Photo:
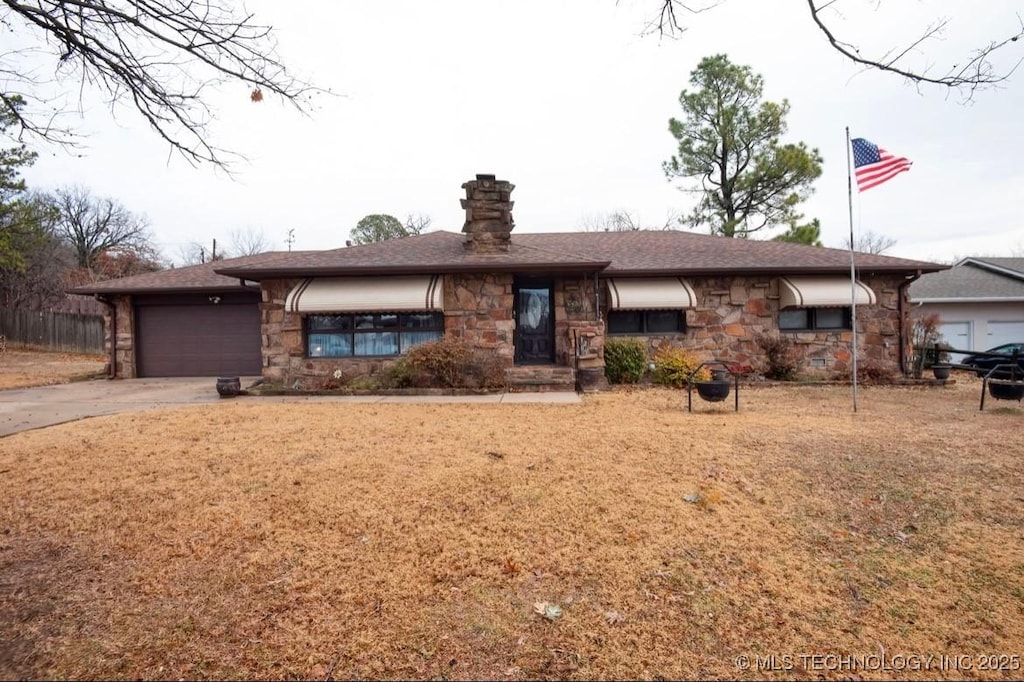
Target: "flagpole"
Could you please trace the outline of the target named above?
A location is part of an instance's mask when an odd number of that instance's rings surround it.
[[[848,125],[846,131],[846,143],[848,178],[848,206],[850,235],[849,239],[850,249],[851,303],[852,343],[852,391],[853,411],[857,412],[858,405],[857,394],[858,374],[857,351],[857,322],[854,235],[852,200],[851,148],[850,134]]]

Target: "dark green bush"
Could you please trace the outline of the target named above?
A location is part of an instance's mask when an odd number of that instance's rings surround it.
[[[647,367],[648,360],[646,343],[639,339],[628,338],[624,339],[610,339],[606,341],[604,348],[605,374],[609,382],[614,384],[625,383],[637,383],[642,379]]]

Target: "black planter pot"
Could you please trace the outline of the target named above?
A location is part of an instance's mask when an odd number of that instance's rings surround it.
[[[724,400],[729,396],[730,390],[730,383],[727,379],[725,380],[699,381],[695,383],[699,396],[706,401],[711,402],[719,402]]]
[[[941,380],[945,380],[949,378],[951,371],[951,366],[944,364],[936,364],[931,367],[935,379]]]
[[[221,377],[217,379],[216,389],[221,398],[228,398],[237,396],[241,393],[240,381],[240,377]]]
[[[990,380],[988,382],[988,389],[989,393],[993,398],[1001,400],[1012,400],[1021,401],[1024,397],[1024,382],[1015,382],[1013,383],[1001,380]]]

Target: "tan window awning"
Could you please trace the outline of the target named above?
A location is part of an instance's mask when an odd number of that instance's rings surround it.
[[[386,277],[309,278],[301,282],[287,294],[285,305],[289,313],[379,312],[443,310],[442,276],[435,276]]]
[[[780,277],[780,304],[782,308],[795,307],[841,307],[850,305],[853,293],[850,279],[839,277]],[[872,289],[858,280],[854,287],[857,305],[872,305],[876,303],[876,297]]]
[[[683,278],[623,278],[607,279],[607,285],[609,296],[609,309],[614,310],[655,310],[660,309],[675,310],[694,307],[696,303],[696,295],[691,286]]]

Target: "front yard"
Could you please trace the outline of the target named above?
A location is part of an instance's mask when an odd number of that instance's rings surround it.
[[[34,350],[17,349],[10,347],[0,354],[0,390],[64,383],[72,381],[94,378],[104,370],[105,356],[101,355]]]
[[[978,412],[978,382],[964,378],[947,389],[861,388],[859,413],[851,413],[849,388],[800,386],[743,390],[739,413],[695,400],[695,413],[685,412],[685,392],[647,390],[587,396],[582,405],[272,404],[249,401],[93,419],[4,438],[0,451],[0,642],[0,677],[101,678],[852,678],[1019,678],[1024,644],[1024,411],[1015,403],[991,403]]]

